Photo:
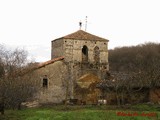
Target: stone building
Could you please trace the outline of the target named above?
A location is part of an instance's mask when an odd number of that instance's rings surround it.
[[[77,99],[84,102],[88,104],[92,104],[96,103],[99,98],[98,98],[101,94],[101,93],[96,87],[96,83],[104,79],[106,73],[109,69],[108,58],[108,40],[91,34],[87,32],[82,30],[79,30],[75,32],[60,38],[56,39],[51,42],[52,47],[51,50],[51,60],[48,61],[40,64],[34,71],[34,73],[38,76],[34,78],[37,79],[39,85],[41,90],[40,91],[37,95],[37,98],[40,103],[56,103],[61,102],[66,99]]]

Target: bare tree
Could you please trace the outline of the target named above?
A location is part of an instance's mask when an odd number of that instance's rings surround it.
[[[116,85],[115,90],[117,89],[120,94],[121,89],[123,92],[121,93],[125,93],[127,90],[129,97],[134,96],[135,93],[138,93],[137,94],[145,88],[149,89],[153,89],[160,86],[160,44],[156,43],[146,43],[140,45],[128,47],[115,48],[114,50],[110,50],[109,53],[110,72],[113,73],[117,73],[116,78],[121,82],[117,82]],[[123,85],[124,86],[126,90],[124,91],[120,88],[124,88],[120,85]],[[117,74],[121,73],[121,76]]]
[[[10,51],[5,48],[6,47],[0,46],[0,102],[3,106],[11,108],[16,108],[20,109],[20,107],[21,103],[25,101],[29,98],[32,97],[36,90],[36,87],[32,77],[31,74],[30,74],[27,75],[25,74],[30,72],[32,68],[27,66],[27,53],[25,50],[21,49],[15,49],[14,51]]]

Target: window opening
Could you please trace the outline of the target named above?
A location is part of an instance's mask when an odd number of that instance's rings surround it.
[[[88,60],[88,50],[87,46],[83,46],[82,51],[82,60],[83,62],[87,62]]]
[[[46,88],[48,87],[48,80],[46,74],[45,77],[43,79],[43,87]]]

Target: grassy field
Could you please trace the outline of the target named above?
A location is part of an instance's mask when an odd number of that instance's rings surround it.
[[[143,105],[136,106],[136,105],[129,108],[122,108],[120,107],[118,108],[114,106],[82,106],[84,107],[78,106],[70,106],[66,109],[64,109],[64,106],[44,107],[38,108],[34,108],[19,110],[7,110],[5,111],[5,115],[0,115],[0,120],[160,120],[160,113],[159,108],[153,106]]]

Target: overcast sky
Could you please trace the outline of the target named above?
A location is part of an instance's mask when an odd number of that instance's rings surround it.
[[[84,31],[85,20],[85,16],[88,16],[87,32],[91,33],[104,38],[109,39],[109,48],[111,49],[115,47],[141,44],[147,42],[160,42],[160,0],[0,0],[0,43],[8,46],[12,48],[17,47],[24,48],[29,51],[29,56],[37,61],[45,61],[50,59],[51,47],[51,41],[59,37],[69,34],[78,30],[79,28],[78,21],[82,21],[83,26],[82,28]]]

